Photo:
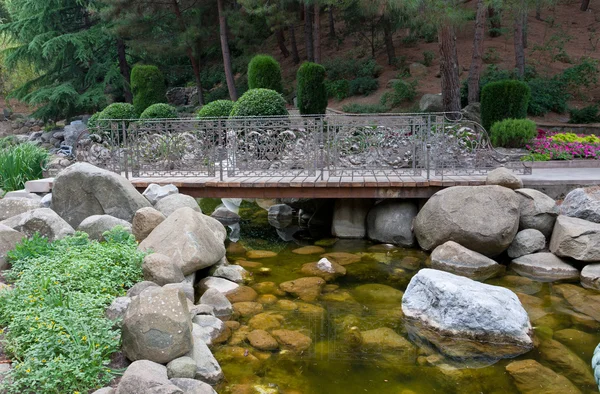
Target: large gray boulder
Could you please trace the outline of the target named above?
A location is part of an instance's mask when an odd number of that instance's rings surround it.
[[[525,229],[517,233],[507,252],[510,258],[516,258],[537,252],[545,248],[546,243],[546,239],[543,233],[535,229]]]
[[[26,237],[25,234],[22,233],[4,225],[0,224],[0,270],[8,269],[8,263],[6,257],[8,252],[14,249],[17,243],[18,243]]]
[[[482,281],[495,276],[504,271],[504,267],[493,260],[479,253],[470,250],[453,241],[449,241],[435,248],[431,255],[431,268],[448,272],[458,275],[464,276],[478,281]]]
[[[127,369],[123,375],[116,391],[116,394],[185,394],[185,392],[177,386],[169,381],[166,367],[155,362],[147,360],[140,360],[132,363]]]
[[[535,229],[541,232],[548,239],[550,238],[558,212],[558,208],[555,201],[551,198],[543,193],[533,189],[524,188],[516,190],[517,195],[519,199],[520,214],[519,225],[519,230],[530,229]]]
[[[225,255],[225,249],[224,242],[226,238],[226,231],[222,224],[216,220],[200,213],[191,208],[181,208],[172,214],[155,228],[145,240],[140,243],[139,248],[143,251],[153,251],[169,257],[182,271],[184,275],[188,275],[198,270],[209,267],[219,262]],[[174,195],[161,200],[159,203],[169,198],[178,195]]]
[[[133,217],[132,226],[132,231],[138,242],[142,242],[159,224],[163,222],[166,218],[162,213],[155,209],[151,207],[144,207],[137,211]]]
[[[174,263],[171,258],[159,253],[153,253],[144,257],[142,268],[143,275],[145,280],[153,282],[161,286],[168,284],[182,282],[185,278],[179,266]]]
[[[195,315],[192,320],[193,324],[192,334],[202,339],[207,345],[211,345],[214,340],[219,337],[221,333],[225,330],[225,325],[222,320],[214,316],[210,315]]]
[[[600,187],[590,187],[588,188],[581,188],[575,189],[568,193],[560,207],[560,213],[563,215],[582,219],[597,223],[600,223]]]
[[[131,360],[149,360],[159,363],[167,363],[174,359],[187,354],[192,348],[192,325],[186,297],[183,291],[173,288],[150,287],[133,299],[124,316],[122,330],[122,349],[127,358]]]
[[[80,120],[76,120],[65,126],[63,131],[64,135],[64,140],[63,145],[74,147],[78,141],[85,137],[89,136],[87,125]]]
[[[533,349],[532,328],[527,314],[515,293],[505,288],[485,284],[460,276],[432,269],[422,269],[412,278],[402,299],[402,309],[411,332],[433,344],[449,356],[462,358],[483,357],[493,360],[514,357]]]
[[[419,110],[422,112],[443,112],[444,108],[441,94],[424,94],[421,98],[419,102]]]
[[[369,211],[373,204],[371,200],[365,199],[339,199],[335,201],[332,225],[332,229],[331,230],[333,235],[340,238],[364,238],[366,235],[366,218]]]
[[[0,224],[11,228],[24,234],[30,238],[36,233],[48,238],[51,242],[75,233],[74,229],[53,210],[48,208],[40,208],[35,210],[29,211],[2,221]]]
[[[154,207],[159,211],[166,217],[168,217],[173,213],[179,209],[185,207],[190,208],[195,211],[201,213],[201,210],[196,200],[192,196],[177,193],[165,197],[161,199],[156,203]]]
[[[208,384],[194,379],[184,378],[174,378],[170,381],[181,389],[182,389],[185,394],[217,394],[215,390]]]
[[[596,264],[589,264],[585,266],[582,270],[580,274],[581,278],[581,285],[586,288],[596,290],[600,290],[600,263]]]
[[[145,190],[142,194],[153,206],[160,200],[170,195],[179,193],[178,189],[175,185],[169,184],[170,185],[161,186],[157,184],[150,184]]]
[[[596,262],[600,261],[600,223],[591,222],[586,220],[561,215],[557,218],[550,244],[550,251],[557,256],[571,258],[579,261],[588,262]]]
[[[196,332],[193,336],[193,346],[190,352],[185,355],[191,357],[196,363],[196,371],[195,378],[209,384],[214,385],[220,382],[224,377],[223,372],[218,362],[213,355],[201,336]]]
[[[580,275],[578,270],[560,258],[551,253],[542,252],[523,256],[513,260],[510,265],[510,268],[519,274],[534,280],[543,282],[566,281],[574,281],[578,280]]]
[[[41,207],[40,201],[33,200],[28,198],[5,198],[0,200],[0,221],[4,220]]]
[[[225,319],[230,317],[233,311],[232,305],[225,295],[215,288],[209,288],[203,294],[200,299],[201,304],[208,305],[213,308],[214,314],[216,316]]]
[[[103,234],[107,231],[109,231],[118,226],[120,226],[126,231],[131,233],[132,227],[130,223],[124,220],[108,215],[93,215],[83,220],[76,230],[87,233],[90,239],[100,241],[104,239]]]
[[[418,212],[418,208],[414,202],[398,200],[385,200],[372,208],[369,212],[367,218],[367,232],[368,238],[375,241],[409,247],[413,246],[415,242],[415,237],[412,228],[412,223]]]
[[[231,211],[225,207],[218,207],[210,216],[215,219],[221,223],[225,226],[230,226],[240,222],[241,218],[237,213]]]
[[[518,230],[519,222],[519,201],[514,191],[494,184],[490,186],[473,186],[451,187],[438,192],[429,199],[416,217],[414,224],[414,231],[420,246],[426,250],[431,250],[448,241],[453,241],[469,249],[488,256],[494,256],[501,253],[509,247]]]
[[[511,171],[504,167],[499,167],[488,173],[486,180],[486,185],[497,185],[509,188],[510,189],[520,189],[524,186],[522,180]]]
[[[293,208],[288,205],[284,204],[278,204],[271,206],[268,210],[268,220],[270,225],[278,229],[287,228],[293,221]]]
[[[52,209],[72,226],[76,228],[86,218],[93,215],[102,215],[106,214],[126,221],[131,222],[136,211],[144,207],[150,206],[149,202],[139,193],[127,179],[117,174],[86,163],[75,163],[60,173],[54,180],[52,203]]]

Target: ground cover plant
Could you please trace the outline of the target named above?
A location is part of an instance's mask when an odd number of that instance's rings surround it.
[[[11,191],[23,189],[26,181],[43,178],[43,169],[47,163],[49,158],[48,152],[44,149],[30,143],[14,144],[7,139],[3,142],[4,139],[0,139],[0,189],[7,191]]]
[[[105,234],[105,242],[90,241],[86,234],[79,233],[51,243],[38,235],[24,241],[8,254],[12,267],[4,276],[14,285],[14,289],[0,292],[0,326],[4,328],[4,349],[13,366],[0,387],[2,393],[84,393],[103,386],[113,379],[116,372],[109,367],[110,355],[120,350],[120,330],[104,316],[105,309],[115,298],[124,294],[126,289],[142,279],[141,266],[143,255],[137,251],[137,244],[133,236],[117,228]]]
[[[600,138],[594,135],[580,135],[573,133],[553,133],[542,130],[538,130],[537,137],[525,146],[530,153],[523,159],[536,161],[559,160],[588,159],[600,159]]]

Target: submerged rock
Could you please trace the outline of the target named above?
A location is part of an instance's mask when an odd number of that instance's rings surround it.
[[[557,341],[552,339],[548,339],[541,342],[538,347],[542,360],[547,363],[556,371],[560,372],[579,387],[583,387],[589,390],[594,390],[596,385],[593,375],[587,363],[570,350],[564,345]]]
[[[397,352],[406,357],[406,362],[409,363],[416,361],[417,349],[413,344],[390,328],[385,327],[375,329],[361,332],[362,342],[362,348],[368,351],[385,352]]]
[[[297,352],[301,352],[309,349],[312,343],[311,338],[297,331],[289,330],[275,330],[271,332],[273,336],[281,346],[282,348],[290,350]]]
[[[280,284],[280,289],[305,301],[311,302],[316,300],[319,296],[323,287],[326,283],[325,280],[319,277],[307,277],[285,282]]]
[[[317,276],[322,278],[327,281],[333,280],[340,276],[346,275],[346,269],[342,266],[334,262],[331,262],[325,258],[323,258],[317,262],[309,263],[303,265],[301,269],[301,273],[305,275],[312,276]]]
[[[333,253],[328,253],[321,255],[322,258],[326,258],[331,261],[343,266],[355,263],[361,261],[361,257],[357,255],[352,253],[342,252],[331,252]]]
[[[310,246],[306,246],[292,250],[292,253],[302,255],[321,254],[325,252],[325,249],[319,246],[315,246],[309,245]]]
[[[427,340],[449,356],[461,358],[482,358],[492,361],[502,358],[513,357],[525,353],[533,348],[532,329],[528,316],[515,293],[507,289],[480,283],[470,279],[440,271],[423,269],[413,277],[404,295],[402,302],[402,309],[406,318],[408,327],[412,333]]]
[[[559,216],[556,221],[550,244],[550,251],[560,257],[566,257],[585,262],[596,262],[600,261],[600,224],[581,219],[564,216]]]
[[[562,284],[558,285],[554,285],[553,289],[558,295],[562,296],[573,309],[596,320],[596,321],[600,322],[600,294],[593,291],[587,290],[578,286],[569,284]]]
[[[504,267],[493,260],[479,253],[470,250],[453,241],[449,241],[435,248],[431,255],[431,268],[449,272],[458,275],[468,277],[475,280],[482,281],[495,276],[504,271]]]
[[[542,252],[523,256],[513,260],[510,265],[510,268],[519,274],[532,279],[545,282],[564,281],[577,281],[579,278],[579,271],[575,268],[560,258],[551,253]]]
[[[481,186],[475,187],[465,186],[463,187],[450,187],[438,192],[429,199],[417,216],[414,223],[414,230],[420,246],[426,250],[431,250],[448,241],[454,241],[469,249],[488,256],[496,256],[508,248],[516,235],[519,225],[519,202],[516,194],[512,190],[499,186]]]
[[[277,340],[270,335],[267,331],[258,329],[250,332],[247,336],[249,343],[254,347],[259,350],[263,350],[267,351],[276,350],[279,346]]]
[[[534,360],[522,360],[513,362],[506,366],[506,370],[514,380],[514,383],[522,394],[580,394],[581,392],[565,377],[542,365]]]
[[[363,303],[399,304],[402,300],[404,293],[401,291],[389,286],[380,284],[364,284],[356,287],[353,292],[355,299],[359,302]]]

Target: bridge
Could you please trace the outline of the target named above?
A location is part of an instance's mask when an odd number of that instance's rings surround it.
[[[184,193],[197,197],[237,197],[260,198],[295,197],[320,198],[427,198],[443,187],[484,184],[487,171],[503,165],[523,177],[525,185],[539,188],[573,184],[600,184],[598,172],[588,169],[571,170],[561,175],[556,169],[533,169],[536,163],[522,161],[520,155],[504,154],[493,148],[487,133],[482,126],[455,113],[344,115],[227,118],[100,121],[98,126],[80,139],[75,147],[76,159],[125,175],[139,190],[151,183],[174,184]]]

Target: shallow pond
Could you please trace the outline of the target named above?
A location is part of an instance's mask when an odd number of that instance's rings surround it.
[[[401,296],[412,276],[427,265],[427,254],[415,249],[407,249],[378,245],[362,240],[312,240],[307,236],[301,241],[284,242],[266,222],[266,212],[257,206],[242,206],[241,240],[228,246],[228,260],[243,266],[254,275],[248,286],[256,290],[240,296],[236,301],[242,301],[228,326],[228,331],[212,349],[223,369],[226,380],[216,388],[219,393],[276,393],[301,394],[376,393],[520,393],[513,378],[504,368],[513,361],[532,359],[569,378],[581,392],[596,392],[589,365],[594,348],[600,340],[600,299],[598,294],[572,284],[565,292],[556,284],[538,283],[507,271],[502,277],[489,279],[486,283],[507,287],[517,293],[529,315],[535,330],[536,344],[544,344],[515,359],[501,360],[491,365],[480,361],[458,361],[445,358],[438,350],[417,341],[406,333],[401,307]],[[304,264],[318,261],[326,253],[342,253],[328,256],[343,265],[347,272],[344,276],[328,281],[319,297],[313,301],[301,300],[279,290],[278,285],[284,282],[308,276],[300,271]],[[289,346],[273,350],[259,350],[248,343],[247,332],[262,328],[272,333],[277,330],[292,330],[310,338],[310,346],[303,346],[291,340]],[[275,252],[274,257],[252,258],[247,252],[257,250]],[[293,251],[303,246],[319,244],[312,254],[298,254]],[[575,296],[566,296],[569,291],[576,292]],[[382,287],[365,286],[373,284],[386,285]]]

